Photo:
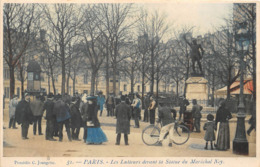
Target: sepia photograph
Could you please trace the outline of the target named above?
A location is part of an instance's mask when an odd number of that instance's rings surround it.
[[[40,166],[130,166],[172,166],[176,167],[193,166],[227,166],[231,165],[256,167],[260,165],[257,145],[259,145],[256,131],[257,113],[257,67],[257,41],[257,24],[259,8],[259,1],[214,1],[155,1],[151,2],[143,1],[42,1],[13,1],[3,0],[1,4],[1,67],[0,87],[1,125],[1,167]]]

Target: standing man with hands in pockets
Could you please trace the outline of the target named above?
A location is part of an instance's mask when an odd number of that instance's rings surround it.
[[[150,124],[154,124],[155,122],[155,113],[156,103],[152,96],[150,98],[150,105],[148,109],[150,112]]]
[[[141,109],[141,102],[140,97],[137,93],[135,96],[135,100],[134,98],[133,103],[132,105],[134,110],[134,114],[135,124],[134,128],[139,128],[139,120]]]

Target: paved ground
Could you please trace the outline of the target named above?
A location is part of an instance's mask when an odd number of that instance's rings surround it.
[[[17,129],[4,129],[4,140],[7,144],[3,149],[3,156],[6,157],[195,157],[236,157],[240,156],[232,153],[232,149],[227,151],[208,150],[204,150],[205,141],[203,140],[204,132],[200,133],[192,133],[189,141],[185,144],[180,146],[174,145],[170,147],[164,142],[162,147],[154,146],[147,146],[142,142],[141,135],[141,130],[149,124],[145,122],[140,122],[140,129],[133,128],[134,120],[131,121],[131,133],[129,136],[129,146],[125,146],[123,140],[123,135],[122,137],[120,146],[115,145],[116,136],[115,131],[115,127],[116,119],[112,117],[107,117],[104,115],[98,119],[102,124],[102,128],[106,135],[109,141],[100,145],[87,145],[81,141],[77,141],[69,142],[64,130],[64,138],[63,142],[53,141],[46,141],[44,136],[33,135],[32,126],[29,129],[29,140],[21,140],[21,128],[19,125]],[[246,136],[249,142],[249,157],[256,157],[256,133],[253,131],[250,136]],[[236,118],[234,118],[230,121],[231,149],[232,147],[232,141],[234,138],[236,126]],[[4,111],[4,126],[7,127],[8,123],[8,112]],[[45,132],[45,121],[43,121],[43,132]],[[83,136],[83,132],[81,129],[80,136],[81,138]],[[203,119],[201,124],[203,125],[206,119]],[[246,123],[246,128],[248,128],[248,123]]]

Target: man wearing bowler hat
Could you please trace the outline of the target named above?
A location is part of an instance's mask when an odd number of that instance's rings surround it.
[[[123,94],[121,97],[121,102],[120,104],[116,106],[115,115],[117,120],[116,127],[117,138],[116,139],[116,145],[120,145],[121,133],[125,134],[124,135],[125,145],[129,145],[128,140],[128,134],[130,134],[130,127],[131,111],[131,107],[125,102],[126,100],[126,98]]]

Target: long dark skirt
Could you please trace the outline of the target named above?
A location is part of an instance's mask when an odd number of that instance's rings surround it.
[[[217,141],[216,146],[217,144],[217,149],[220,150],[225,150],[230,149],[230,136],[229,123],[227,122],[220,122],[218,134]]]
[[[96,127],[90,128],[88,126],[87,131],[87,136],[86,143],[89,144],[100,144],[104,142],[107,142],[107,138],[105,134],[100,127]]]

